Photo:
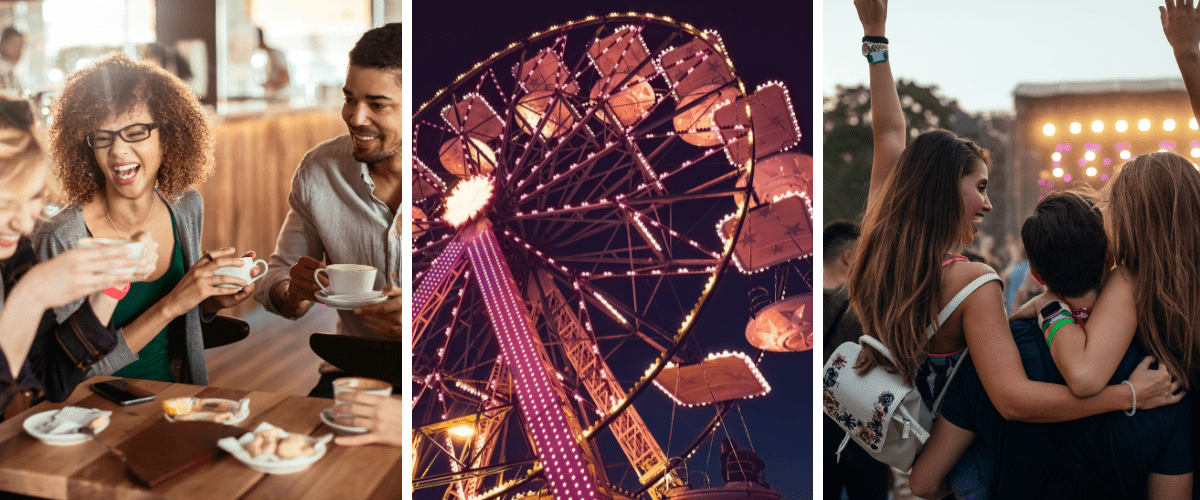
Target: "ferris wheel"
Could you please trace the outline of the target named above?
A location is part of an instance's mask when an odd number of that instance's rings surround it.
[[[751,231],[743,226],[754,206],[767,205],[753,180],[757,159],[787,155],[800,135],[785,86],[771,82],[750,93],[739,79],[718,35],[665,17],[615,13],[552,27],[502,49],[463,74],[413,116],[414,250],[413,356],[416,489],[436,488],[444,499],[482,499],[518,495],[541,495],[584,500],[643,496],[662,498],[682,480],[675,470],[712,432],[737,400],[770,391],[749,355],[698,352],[685,342],[731,261],[737,262],[736,241]],[[694,437],[665,448],[632,403],[654,384],[680,405],[712,405],[716,412]],[[702,370],[730,375],[722,384],[691,385]],[[601,451],[600,439],[614,440],[623,455],[616,460]]]

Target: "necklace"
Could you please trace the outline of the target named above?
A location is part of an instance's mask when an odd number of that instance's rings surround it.
[[[102,203],[106,217],[110,222],[115,232],[123,239],[130,239],[122,234],[116,226],[114,221],[111,218],[107,209],[107,204],[106,201]],[[134,234],[141,230],[144,225],[148,220],[153,212],[156,204],[152,199],[152,204],[150,209],[147,214],[134,232]]]

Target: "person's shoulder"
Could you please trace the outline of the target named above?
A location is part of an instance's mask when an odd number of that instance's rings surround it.
[[[39,223],[35,228],[32,234],[32,240],[36,243],[48,239],[54,239],[71,238],[80,233],[86,233],[86,227],[80,207],[74,206],[62,210],[49,219]]]
[[[314,147],[306,153],[297,169],[295,174],[298,179],[311,179],[317,177],[324,177],[340,174],[340,171],[348,168],[355,169],[361,169],[360,164],[353,156],[353,141],[349,134],[345,134],[326,141]]]
[[[983,263],[973,262],[953,262],[945,267],[943,271],[943,283],[948,290],[953,290],[956,292],[982,276],[993,275],[995,280],[999,282],[999,277],[991,266]]]

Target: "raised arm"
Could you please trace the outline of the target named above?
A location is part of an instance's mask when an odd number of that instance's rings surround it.
[[[868,199],[868,205],[883,185],[890,172],[894,169],[906,143],[906,124],[889,61],[870,64],[871,111],[874,147],[872,168]],[[855,5],[866,36],[884,37],[887,13],[887,0],[855,0]]]
[[[971,355],[988,396],[1002,416],[1007,419],[1031,422],[1058,422],[1072,420],[1111,411],[1131,409],[1133,401],[1132,391],[1123,385],[1105,387],[1094,396],[1077,398],[1068,387],[1057,384],[1031,381],[1024,370],[1019,353],[1007,326],[1000,285],[994,281],[983,286],[963,302],[963,325]],[[1151,358],[1147,356],[1130,377],[1137,393],[1138,408],[1145,409],[1178,402],[1184,394],[1174,394],[1180,386],[1172,381],[1164,366],[1149,371]]]
[[[1200,117],[1200,10],[1193,8],[1193,0],[1165,0],[1165,7],[1159,7],[1161,20],[1165,35],[1172,48],[1187,90],[1194,116]]]

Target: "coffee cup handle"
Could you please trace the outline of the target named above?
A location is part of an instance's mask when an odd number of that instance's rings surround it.
[[[319,279],[319,275],[324,271],[328,274],[325,268],[320,268],[315,271],[314,276],[314,280],[318,285],[322,291],[326,293],[326,295],[332,295],[331,291],[323,285]]]
[[[247,285],[256,281],[261,278],[265,275],[269,268],[269,264],[265,260],[260,259],[253,261],[252,266],[257,267],[259,263],[263,263],[263,267],[261,272],[247,281]]]

